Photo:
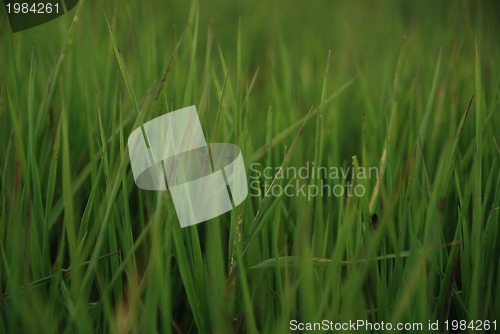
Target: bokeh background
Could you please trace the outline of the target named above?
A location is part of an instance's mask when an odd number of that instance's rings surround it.
[[[390,323],[465,320],[498,320],[500,309],[498,221],[500,200],[499,150],[499,4],[494,1],[190,1],[84,1],[67,15],[38,27],[14,34],[2,6],[0,20],[0,332],[272,333],[288,333],[290,319],[304,322],[365,320]],[[195,104],[205,133],[213,142],[230,142],[240,146],[249,173],[252,162],[264,167],[304,166],[307,162],[326,167],[373,166],[380,170],[379,180],[324,180],[330,184],[360,183],[367,189],[365,197],[317,197],[310,201],[303,197],[270,196],[250,197],[232,212],[205,223],[180,230],[169,192],[148,192],[135,188],[126,145],[128,134],[144,122],[169,111]],[[299,180],[308,186],[321,180]],[[271,180],[261,179],[263,189]]]

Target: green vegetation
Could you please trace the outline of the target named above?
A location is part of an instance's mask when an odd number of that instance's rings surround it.
[[[373,322],[422,322],[426,327],[429,320],[495,320],[500,328],[499,208],[500,204],[500,83],[499,6],[492,1],[423,2],[393,1],[342,2],[324,1],[167,1],[85,1],[70,13],[43,26],[12,34],[4,10],[0,15],[0,331],[4,333],[126,333],[289,333],[292,318],[302,322],[365,320]],[[241,148],[250,181],[253,176],[250,166],[299,168],[307,163],[329,167],[378,167],[379,177],[373,179],[299,180],[308,186],[322,183],[362,185],[367,192],[362,196],[263,196],[251,196],[232,212],[196,226],[180,229],[169,193],[138,190],[134,183],[126,144],[129,133],[144,122],[169,111],[195,104],[208,141],[234,143]],[[293,179],[276,179],[270,190],[293,183]],[[260,178],[260,187],[269,187],[272,180]]]

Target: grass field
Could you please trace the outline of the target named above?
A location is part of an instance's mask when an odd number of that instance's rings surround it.
[[[439,321],[442,332],[489,332],[500,329],[500,218],[500,43],[500,6],[492,1],[419,2],[397,1],[336,2],[332,1],[80,1],[80,7],[45,25],[13,34],[3,7],[0,18],[0,333],[290,333],[292,319],[302,323],[365,321],[373,323],[423,323],[423,327],[392,332],[432,333],[427,323]],[[213,220],[181,230],[169,191],[144,191],[135,186],[126,143],[131,131],[152,118],[189,105],[196,105],[207,141],[234,143],[241,148],[249,182],[261,192],[252,192],[241,206]],[[280,168],[291,170],[311,165],[350,172],[340,177],[273,177]],[[326,184],[339,190],[358,185],[358,195],[285,194],[279,191],[297,185],[316,191]],[[377,176],[363,178],[353,171],[374,168]],[[364,327],[350,333],[377,332]],[[323,328],[314,332],[341,332]]]

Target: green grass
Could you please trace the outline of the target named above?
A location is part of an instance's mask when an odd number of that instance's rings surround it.
[[[0,15],[0,333],[95,333],[289,333],[292,318],[304,322],[366,320],[373,322],[420,322],[452,320],[495,320],[500,328],[499,208],[500,204],[500,60],[498,6],[488,1],[443,3],[382,1],[359,3],[322,1],[168,2],[83,1],[68,15],[39,27],[12,35],[4,10]],[[240,146],[251,182],[253,162],[265,167],[300,168],[308,163],[328,167],[378,167],[379,178],[326,180],[331,185],[349,183],[366,187],[364,197],[331,197],[273,196],[272,192],[297,180],[260,178],[259,183],[271,192],[249,197],[233,211],[207,222],[181,230],[169,192],[144,191],[135,186],[126,145],[129,134],[143,123],[167,112],[195,104],[208,142],[230,142]],[[322,184],[318,178],[299,181],[307,186]],[[375,229],[369,215],[375,213],[380,217]]]

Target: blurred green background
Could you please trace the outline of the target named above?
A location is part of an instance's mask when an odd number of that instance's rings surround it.
[[[374,322],[418,322],[439,321],[445,333],[444,320],[500,320],[499,254],[500,154],[499,4],[493,1],[185,1],[85,1],[66,15],[39,27],[12,34],[3,6],[0,19],[0,332],[235,333],[290,333],[290,320],[315,323],[325,319],[337,322],[364,319]],[[193,227],[180,229],[169,192],[146,192],[135,187],[125,141],[133,129],[158,115],[193,104],[197,106],[207,140],[234,143],[240,147],[249,173],[252,162],[264,167],[304,166],[308,163],[329,167],[374,166],[381,172],[377,180],[324,180],[330,184],[352,181],[367,188],[364,197],[303,197],[269,196],[250,197],[232,212]],[[376,227],[369,216],[375,213],[379,218]],[[321,180],[300,180],[312,186]],[[262,188],[272,180],[260,179]],[[127,70],[119,69],[122,58]],[[275,181],[284,185],[295,180]],[[114,51],[113,35],[119,47]]]

